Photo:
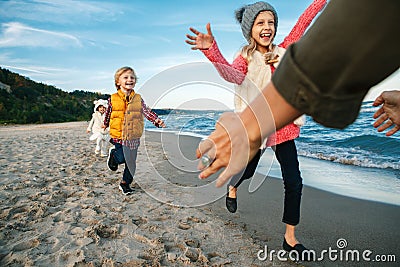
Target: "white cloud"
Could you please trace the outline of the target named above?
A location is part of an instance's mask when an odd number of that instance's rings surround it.
[[[12,70],[22,71],[25,72],[32,73],[43,74],[48,75],[49,73],[38,70],[33,68],[19,67],[6,65],[2,65],[2,67]]]
[[[15,22],[11,22],[2,24],[3,31],[0,37],[0,47],[22,47],[26,46],[35,47],[52,47],[56,48],[67,47],[81,47],[82,45],[79,39],[72,35],[59,32],[45,30],[28,26],[21,23]]]
[[[65,69],[53,68],[41,66],[25,65],[15,66],[17,65],[0,65],[1,67],[6,68],[12,70],[22,71],[26,73],[34,73],[38,74],[51,75],[55,73],[59,73],[64,72],[67,70]]]
[[[75,24],[79,21],[80,25],[83,21],[89,21],[94,20],[98,21],[113,20],[118,14],[122,14],[120,10],[126,10],[126,8],[122,9],[121,5],[117,3],[107,3],[99,1],[93,1],[59,0],[34,0],[30,1],[14,0],[10,0],[12,1],[0,2],[0,17],[36,21],[47,22],[61,24]]]

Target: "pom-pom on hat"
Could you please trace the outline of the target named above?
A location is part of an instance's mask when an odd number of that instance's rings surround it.
[[[278,24],[278,18],[277,13],[273,6],[266,2],[264,2],[260,1],[253,4],[246,5],[235,11],[235,16],[238,22],[240,23],[243,34],[247,41],[250,42],[251,36],[251,32],[255,19],[260,12],[265,11],[269,11],[273,13],[275,21],[274,20],[275,32],[274,37],[275,37]]]

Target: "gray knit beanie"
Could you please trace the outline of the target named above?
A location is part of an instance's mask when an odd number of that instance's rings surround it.
[[[244,36],[248,42],[250,42],[252,26],[253,26],[255,19],[260,12],[265,11],[270,11],[273,13],[275,21],[274,24],[275,28],[275,32],[274,37],[275,37],[277,29],[278,23],[278,18],[277,13],[273,6],[266,2],[260,2],[262,1],[252,4],[246,5],[235,11],[235,16],[237,20],[241,25],[241,28]]]

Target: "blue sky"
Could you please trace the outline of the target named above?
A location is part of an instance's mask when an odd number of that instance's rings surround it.
[[[183,76],[174,67],[195,62],[208,62],[200,51],[192,51],[184,41],[188,28],[192,26],[204,32],[207,21],[211,23],[212,29],[220,48],[227,59],[231,61],[237,51],[246,42],[234,17],[234,10],[253,1],[217,1],[213,0],[191,1],[87,1],[65,0],[0,0],[0,66],[28,77],[32,80],[52,85],[65,91],[81,90],[105,93],[114,93],[113,74],[121,66],[130,66],[135,69],[139,78],[137,88],[154,106],[157,96],[164,93],[171,88],[163,88],[163,81],[152,85],[159,88],[149,88],[146,83],[161,73],[167,71],[167,76]],[[313,0],[270,0],[280,16],[276,44],[290,31],[299,16]],[[400,88],[399,74],[381,86],[378,90]],[[197,96],[203,89],[199,87],[179,91],[179,96],[185,94],[189,100],[192,93]],[[213,94],[211,90],[204,90],[205,95]],[[226,105],[230,107],[232,103],[228,101]],[[226,97],[218,95],[219,100]]]

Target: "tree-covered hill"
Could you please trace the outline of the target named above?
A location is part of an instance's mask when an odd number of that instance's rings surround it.
[[[41,83],[34,82],[28,78],[12,72],[6,69],[0,68],[0,123],[15,123],[19,124],[34,123],[47,123],[77,121],[90,120],[93,109],[93,101],[96,99],[107,99],[109,95],[78,90],[71,92],[65,92],[58,88]]]

